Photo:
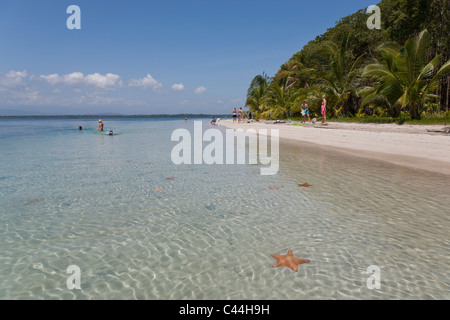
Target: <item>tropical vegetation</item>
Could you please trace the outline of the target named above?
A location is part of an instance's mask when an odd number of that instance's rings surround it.
[[[246,104],[251,112],[258,118],[293,118],[301,116],[301,102],[306,100],[314,118],[320,116],[321,95],[325,94],[328,102],[327,115],[337,119],[356,119],[360,121],[378,119],[388,119],[402,123],[407,120],[418,120],[422,118],[442,118],[449,119],[450,81],[450,11],[449,0],[382,0],[378,5],[381,10],[381,30],[367,28],[366,22],[369,16],[364,9],[340,20],[335,26],[306,45],[281,66],[277,73],[270,78],[266,73],[255,76],[248,89]]]

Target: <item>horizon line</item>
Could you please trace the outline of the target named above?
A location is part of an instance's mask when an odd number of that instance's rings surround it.
[[[77,114],[67,115],[0,115],[0,119],[40,118],[106,118],[166,118],[189,117],[206,117],[229,116],[224,114],[195,114],[182,113],[178,114],[135,114],[131,115],[117,114],[83,114],[75,115]]]

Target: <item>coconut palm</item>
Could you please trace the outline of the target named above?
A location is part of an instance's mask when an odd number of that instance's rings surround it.
[[[364,55],[359,56],[355,61],[351,61],[348,54],[348,46],[349,34],[345,32],[343,39],[339,45],[333,42],[325,42],[324,47],[329,53],[329,66],[324,66],[327,71],[318,73],[317,89],[327,95],[327,100],[332,101],[336,104],[336,110],[341,110],[345,113],[349,113],[348,103],[351,96],[357,96],[356,92],[359,85],[360,73],[360,67],[363,61]]]
[[[287,76],[281,83],[274,81],[272,82],[267,91],[264,101],[272,107],[270,111],[272,116],[275,117],[281,116],[284,118],[290,113],[292,113],[296,111],[295,107],[298,103],[298,99],[303,92],[301,89],[288,89],[286,85],[288,82]]]
[[[260,113],[266,111],[267,107],[265,103],[265,99],[266,93],[271,82],[271,79],[264,73],[256,76],[252,81],[248,90],[247,95],[246,105],[248,106],[250,111],[256,111]]]
[[[277,73],[274,78],[277,81],[282,82],[284,81],[287,90],[298,87],[304,88],[308,88],[310,85],[310,80],[316,70],[311,68],[306,67],[307,63],[307,59],[304,54],[300,51],[293,55],[291,59],[281,66],[280,70]]]
[[[430,43],[430,37],[428,31],[424,30],[414,38],[408,39],[402,48],[395,44],[387,44],[383,45],[378,49],[379,57],[377,62],[367,65],[362,72],[363,76],[373,77],[376,81],[372,87],[367,89],[367,93],[363,101],[363,105],[376,100],[384,99],[387,103],[400,109],[408,109],[412,119],[420,119],[424,104],[436,98],[435,92],[439,85],[439,79],[450,72],[450,60],[443,64],[441,68],[436,72],[437,68],[440,63],[440,55],[436,55],[433,59],[429,60],[428,55]]]

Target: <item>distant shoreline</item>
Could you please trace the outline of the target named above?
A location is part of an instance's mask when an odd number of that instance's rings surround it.
[[[224,117],[229,115],[213,114],[165,114],[143,115],[116,115],[94,114],[92,115],[20,115],[0,116],[0,119],[101,119],[113,119],[126,118],[130,119],[135,118],[177,118],[184,119],[186,116],[188,119],[193,118],[201,118]]]

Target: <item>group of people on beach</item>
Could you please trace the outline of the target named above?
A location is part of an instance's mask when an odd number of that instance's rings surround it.
[[[233,109],[232,113],[233,119],[233,123],[237,122],[236,121],[237,119],[238,123],[240,123],[242,118],[242,108],[240,107],[236,112],[236,108]]]
[[[307,104],[305,100],[303,100],[302,105],[302,115],[304,116],[304,120],[301,122],[305,123],[306,121],[306,117],[308,117],[308,120],[310,124],[311,122],[309,106]],[[326,97],[324,94],[322,97],[321,113],[323,118],[322,123],[323,125],[327,125],[326,118],[326,108],[327,104]],[[237,120],[239,124],[240,123],[242,118],[242,108],[240,107],[237,111],[235,107],[232,112],[233,120],[234,124]],[[101,132],[105,131],[104,130],[104,125],[101,119],[98,120],[99,126],[97,130]],[[211,119],[211,124],[216,124],[217,120],[213,117],[212,121]],[[109,135],[113,135],[113,131],[111,130],[110,129]],[[82,126],[79,126],[78,130],[82,131]],[[249,113],[249,119],[251,119],[251,113]],[[187,121],[187,117],[185,117],[185,121]]]
[[[305,119],[301,122],[306,124],[306,118],[308,118],[308,122],[311,124],[312,122],[310,116],[310,112],[309,107],[305,100],[304,99],[301,106],[302,110],[302,114],[304,118]],[[326,97],[324,94],[322,97],[321,111],[322,119],[321,125],[326,125],[328,124],[326,120],[326,112],[327,102]],[[232,112],[233,122],[234,124],[237,120],[239,124],[240,123],[242,118],[242,108],[240,107],[237,111],[235,107]],[[249,119],[251,119],[251,113],[249,113]]]
[[[302,114],[304,118],[305,119],[301,122],[304,123],[306,123],[306,117],[308,118],[308,122],[311,124],[312,122],[310,116],[310,112],[309,107],[306,102],[307,101],[303,100],[302,105]],[[322,97],[321,111],[322,119],[322,125],[326,125],[328,124],[326,121],[326,110],[327,102],[326,97],[324,94]]]

